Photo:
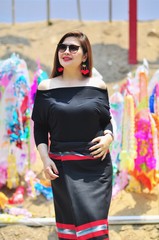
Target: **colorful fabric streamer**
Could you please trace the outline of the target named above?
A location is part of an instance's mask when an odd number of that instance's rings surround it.
[[[134,100],[132,96],[130,95],[126,95],[124,99],[124,109],[123,124],[123,128],[122,149],[120,155],[120,170],[125,170],[129,171],[134,169],[134,160],[136,157],[136,151],[135,132],[134,113]]]
[[[35,96],[38,86],[40,83],[42,81],[49,78],[47,73],[44,71],[43,71],[39,61],[37,63],[37,70],[34,72],[33,83],[31,86],[30,96],[32,105],[34,102]]]
[[[31,135],[30,130],[30,118],[31,112],[30,97],[30,84],[28,71],[26,63],[23,59],[20,59],[18,55],[12,54],[10,58],[0,61],[0,119],[0,130],[1,134],[0,143],[0,152],[1,156],[0,163],[0,173],[2,173],[0,181],[0,188],[7,183],[8,188],[12,188],[17,187],[19,183],[18,174],[22,175],[30,165],[31,157],[31,152],[34,152],[30,148]]]

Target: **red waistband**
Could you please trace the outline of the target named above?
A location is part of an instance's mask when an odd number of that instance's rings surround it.
[[[49,153],[49,157],[56,160],[66,161],[77,160],[95,160],[97,159],[92,156],[90,155],[85,155],[76,153],[66,152],[67,153],[63,152],[61,153]]]

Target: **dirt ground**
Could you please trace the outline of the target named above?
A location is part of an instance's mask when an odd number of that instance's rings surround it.
[[[136,67],[141,64],[143,59],[147,58],[150,67],[149,80],[153,76],[154,72],[159,69],[159,21],[142,22],[138,22],[138,46],[137,53],[138,63],[135,65],[128,64],[128,23],[123,21],[117,22],[85,22],[56,20],[52,22],[52,25],[47,26],[45,22],[37,23],[16,24],[14,27],[8,24],[0,24],[0,59],[6,59],[14,52],[26,61],[28,68],[31,81],[33,77],[33,74],[37,67],[36,60],[40,60],[42,68],[50,74],[52,66],[54,50],[58,41],[65,32],[75,29],[81,30],[87,34],[92,44],[94,60],[94,65],[99,72],[104,76],[104,79],[108,86],[109,94],[112,95],[114,85],[123,83],[130,71],[135,71]],[[159,185],[152,192],[134,193],[127,192],[123,189],[112,201],[110,211],[110,216],[149,215],[159,215]],[[22,225],[9,225],[0,227],[0,240],[52,240],[57,239],[54,226],[36,227],[30,227]],[[151,225],[110,225],[110,240],[144,240],[159,240],[159,224]],[[54,217],[54,211],[52,201],[47,201],[46,198],[40,195],[35,199],[26,196],[23,206],[33,213],[33,217]],[[43,177],[42,172],[42,165],[38,157],[38,159],[32,168],[39,177]],[[9,196],[14,192],[4,188],[0,189]]]
[[[110,216],[126,216],[159,215],[159,185],[150,193],[133,193],[127,192],[123,190],[112,200],[110,210]],[[54,226],[34,227],[36,226],[15,225],[12,224],[0,227],[0,240],[53,240],[57,240],[56,231]],[[138,224],[129,225],[117,224],[119,225],[110,224],[109,228],[110,234],[110,240],[136,240],[140,239],[145,240],[159,240],[159,224],[144,224],[146,225]],[[22,206],[32,213],[33,217],[40,218],[47,218],[54,217],[54,211],[53,207],[52,200],[49,201],[41,195],[34,200],[26,196],[24,203]]]

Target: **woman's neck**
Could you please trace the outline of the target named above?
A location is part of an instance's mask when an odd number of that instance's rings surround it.
[[[83,76],[80,72],[81,71],[74,71],[76,72],[68,71],[64,71],[62,76],[62,80],[68,83],[77,83],[81,81],[88,79],[84,77]]]

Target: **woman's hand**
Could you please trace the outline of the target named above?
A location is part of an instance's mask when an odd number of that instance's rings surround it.
[[[42,160],[44,168],[45,177],[50,180],[54,180],[59,177],[58,174],[59,174],[56,166],[54,162],[49,157],[48,152],[48,148],[47,144],[43,143],[40,143],[37,148],[39,152],[41,160]]]
[[[101,160],[105,160],[104,159],[109,150],[109,147],[111,143],[113,140],[111,135],[109,134],[104,135],[106,136],[100,136],[93,139],[91,143],[94,144],[96,144],[89,148],[90,152],[91,150],[91,155],[96,158],[101,158]]]
[[[44,161],[43,159],[44,171],[45,177],[50,180],[54,180],[59,177],[58,175],[59,173],[55,164],[48,156]]]

